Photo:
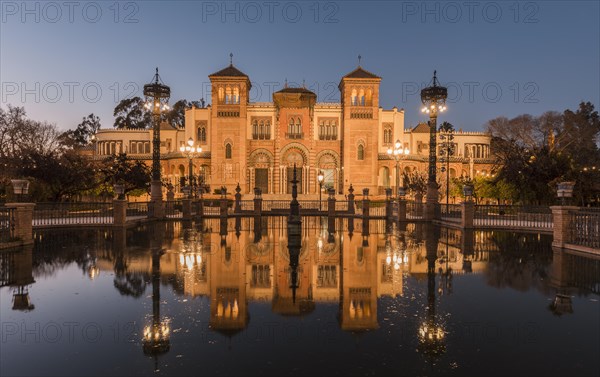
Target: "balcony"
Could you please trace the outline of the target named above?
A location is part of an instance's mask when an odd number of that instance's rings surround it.
[[[304,133],[286,133],[285,136],[288,139],[303,139],[304,135]]]

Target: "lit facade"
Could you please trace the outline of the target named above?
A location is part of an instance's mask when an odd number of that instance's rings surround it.
[[[339,86],[341,101],[337,103],[319,103],[315,93],[305,88],[286,87],[273,94],[272,102],[249,102],[250,77],[232,65],[210,75],[212,103],[204,108],[193,107],[185,112],[185,127],[177,129],[165,123],[161,127],[161,156],[162,176],[179,185],[179,178],[189,175],[187,160],[178,148],[191,137],[203,150],[194,160],[193,175],[201,174],[212,189],[225,186],[231,193],[239,183],[243,194],[251,193],[255,187],[261,188],[264,195],[286,195],[291,193],[291,173],[294,165],[298,168],[299,194],[318,195],[319,185],[317,177],[320,170],[324,173],[324,188],[334,188],[337,194],[345,194],[351,183],[357,191],[368,187],[373,194],[383,194],[386,187],[394,187],[396,180],[396,161],[385,152],[398,140],[411,151],[400,159],[400,171],[426,171],[429,151],[429,131],[425,122],[409,129],[405,127],[404,110],[395,108],[386,110],[379,106],[380,77],[360,67],[342,77]],[[450,177],[489,174],[494,161],[490,157],[490,136],[480,132],[464,132],[457,130],[454,139],[456,151],[450,162]],[[130,157],[151,162],[152,130],[105,130],[98,131],[95,151],[98,158],[125,151]]]

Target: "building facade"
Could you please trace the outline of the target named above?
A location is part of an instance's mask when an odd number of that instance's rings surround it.
[[[337,194],[345,194],[351,184],[357,190],[369,188],[371,193],[382,194],[387,187],[394,187],[396,183],[396,160],[385,152],[398,140],[411,152],[398,161],[399,172],[427,171],[429,149],[429,129],[426,123],[405,129],[404,110],[395,108],[386,110],[379,106],[380,77],[360,67],[342,77],[339,86],[341,101],[337,103],[318,103],[316,94],[305,88],[286,87],[274,94],[271,102],[249,102],[250,77],[231,64],[225,68],[210,75],[212,103],[203,108],[193,107],[185,112],[185,127],[177,129],[165,123],[161,125],[161,163],[163,176],[177,186],[181,178],[189,175],[187,158],[178,150],[190,138],[203,149],[193,160],[193,174],[201,177],[212,189],[225,186],[231,193],[239,183],[243,194],[252,193],[255,187],[259,187],[264,195],[286,195],[291,193],[291,175],[296,166],[299,192],[303,195],[318,195],[320,186],[317,177],[320,171],[324,176],[323,188],[333,188]],[[463,132],[459,130],[454,133],[455,152],[449,163],[450,177],[489,174],[493,163],[490,157],[490,136],[479,132]],[[123,151],[133,158],[151,161],[152,130],[100,130],[97,135],[96,154],[99,158]]]

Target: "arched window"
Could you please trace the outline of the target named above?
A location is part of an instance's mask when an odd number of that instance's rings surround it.
[[[264,122],[262,119],[259,123],[259,139],[264,140],[266,135],[266,131]]]
[[[319,124],[319,139],[322,140],[324,139],[324,121],[320,121]]]
[[[335,121],[332,122],[333,132],[333,138],[331,139],[336,140],[337,140],[337,122]]]
[[[351,105],[356,106],[358,104],[357,101],[357,90],[354,88],[351,93]]]
[[[258,139],[258,134],[259,132],[258,128],[258,124],[257,120],[254,120],[252,123],[252,137],[254,140]]]
[[[357,155],[357,159],[360,160],[364,160],[364,146],[361,144],[358,145]]]
[[[227,143],[225,147],[225,158],[227,159],[231,159],[232,157],[232,148],[231,144]]]
[[[224,101],[224,90],[222,86],[221,85],[218,89],[218,99],[220,103],[223,103]]]
[[[233,92],[233,103],[235,104],[239,104],[240,100],[240,96],[239,91],[240,93],[239,87],[235,86]]]
[[[137,150],[137,144],[136,142],[132,142],[131,145],[130,149],[130,153],[134,154],[138,153]]]
[[[296,132],[298,136],[300,136],[302,132],[301,118],[297,118],[296,121]]]
[[[360,89],[359,94],[359,104],[360,106],[364,106],[365,104],[365,94],[364,89]]]
[[[197,138],[198,142],[202,143],[206,143],[206,128],[203,126],[197,128]]]
[[[290,118],[288,128],[288,132],[290,135],[294,133],[294,119],[292,118]]]
[[[266,135],[265,139],[269,140],[270,138],[271,131],[271,127],[270,120],[267,120],[266,123]]]
[[[232,89],[230,86],[226,86],[225,99],[225,103],[227,104],[231,104],[233,101],[232,93]]]
[[[372,105],[372,90],[370,89],[369,88],[366,92],[366,105],[368,106]]]

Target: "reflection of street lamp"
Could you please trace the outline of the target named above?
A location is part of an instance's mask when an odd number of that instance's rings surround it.
[[[319,185],[319,210],[321,210],[322,191],[323,182],[324,180],[324,176],[322,171],[319,171],[317,178]]]
[[[153,118],[153,136],[152,167],[151,200],[154,202],[162,202],[162,196],[161,172],[160,161],[160,123],[161,113],[171,110],[168,104],[170,96],[170,88],[162,82],[158,73],[157,67],[152,83],[144,85],[144,94],[146,102],[144,106],[147,110],[152,112]]]
[[[393,156],[396,162],[396,196],[399,197],[399,161],[403,156],[407,156],[410,152],[408,147],[404,148],[403,149],[401,141],[397,139],[394,145],[394,148],[388,148],[387,153],[389,156]]]
[[[194,140],[190,137],[187,142],[187,145],[181,145],[180,150],[183,155],[184,153],[188,160],[188,164],[189,178],[188,184],[190,188],[190,194],[188,194],[188,197],[191,197],[191,192],[193,192],[192,184],[193,176],[193,158],[198,154],[202,152],[202,148],[199,146],[194,148]]]
[[[422,112],[428,114],[430,119],[429,124],[430,133],[429,154],[428,184],[427,197],[427,203],[436,204],[438,200],[436,177],[436,164],[437,160],[436,153],[436,142],[437,120],[438,112],[442,112],[446,110],[447,88],[440,86],[436,75],[436,71],[434,71],[433,83],[432,86],[425,88],[421,91],[421,100],[423,105]]]
[[[155,365],[157,362],[157,356],[164,353],[168,352],[170,348],[170,331],[168,319],[161,319],[160,312],[160,258],[163,252],[160,248],[152,251],[152,304],[153,308],[152,323],[144,327],[142,343],[143,343],[143,350],[144,354],[150,355],[155,357]],[[155,366],[156,370],[159,367]]]

